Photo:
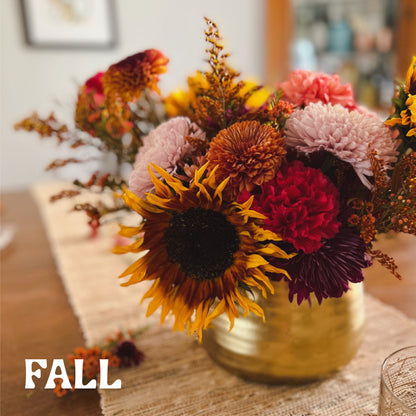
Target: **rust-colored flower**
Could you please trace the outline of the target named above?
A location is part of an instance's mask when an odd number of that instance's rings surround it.
[[[360,221],[360,217],[358,215],[354,214],[352,214],[348,219],[348,223],[352,225],[359,225]]]
[[[103,82],[104,92],[107,98],[113,103],[119,99],[124,102],[131,102],[137,100],[145,88],[159,92],[157,84],[159,80],[159,74],[166,72],[168,60],[161,52],[155,49],[149,49],[128,57],[115,64],[111,65],[103,76]]]
[[[75,118],[76,127],[94,137],[99,138],[106,149],[113,150],[112,146],[117,146],[122,137],[132,129],[134,125],[131,119],[132,113],[126,104],[119,108],[118,112],[110,111],[106,106],[102,83],[103,73],[99,73],[87,80],[85,84],[79,89],[77,102],[75,109]]]
[[[220,182],[230,177],[226,190],[227,196],[234,198],[243,190],[252,191],[256,185],[259,186],[275,177],[277,171],[281,165],[286,153],[284,146],[284,141],[277,130],[269,126],[261,124],[255,121],[247,121],[234,124],[226,129],[221,130],[211,143],[207,157],[211,171],[217,164],[216,179]]]

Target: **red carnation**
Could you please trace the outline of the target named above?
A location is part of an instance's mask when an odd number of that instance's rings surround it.
[[[292,243],[296,249],[308,253],[318,250],[322,245],[322,238],[328,239],[332,238],[337,234],[340,224],[336,219],[339,212],[339,192],[333,183],[320,170],[306,167],[300,161],[296,161],[286,165],[278,172],[275,178],[263,185],[261,194],[256,194],[252,208],[267,216],[264,227],[278,234],[286,241]]]

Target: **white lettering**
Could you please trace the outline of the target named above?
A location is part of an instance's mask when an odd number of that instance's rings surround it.
[[[75,359],[75,389],[94,389],[97,387],[97,383],[95,379],[90,380],[85,386],[83,383],[83,359]]]
[[[54,380],[58,378],[62,379],[63,380],[62,384],[62,388],[67,389],[71,389],[71,384],[68,377],[63,359],[55,359],[54,358],[52,367],[49,376],[48,380],[45,386],[45,389],[53,389],[55,388],[55,384]],[[58,368],[60,369],[60,373],[59,374],[55,373]]]
[[[25,389],[33,389],[35,388],[35,384],[33,381],[33,376],[40,378],[41,376],[41,370],[39,369],[33,372],[32,365],[35,361],[41,368],[45,369],[47,366],[47,360],[45,359],[25,359],[25,366],[26,374],[25,385]]]
[[[69,379],[63,359],[54,359],[45,388],[46,389],[55,389],[55,379],[62,379],[62,388],[69,389],[73,388]],[[25,359],[26,378],[25,381],[25,389],[34,389],[36,384],[32,381],[34,376],[40,379],[42,370],[38,369],[34,371],[32,367],[33,363],[37,363],[41,368],[46,369],[47,367],[47,359]],[[74,359],[75,367],[75,389],[95,389],[97,386],[97,380],[95,379],[90,380],[87,384],[83,384],[83,359]],[[121,389],[122,384],[120,379],[115,380],[112,384],[108,384],[108,359],[100,359],[100,389]],[[59,368],[60,372],[56,372]]]
[[[100,359],[100,388],[103,389],[121,389],[121,381],[122,380],[118,379],[113,383],[114,384],[108,385],[108,360],[106,359]]]

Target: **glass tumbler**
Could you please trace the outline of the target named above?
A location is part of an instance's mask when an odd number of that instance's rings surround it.
[[[388,356],[384,361],[381,371],[380,396],[378,414],[380,416],[416,416],[416,346],[411,346],[399,350]]]

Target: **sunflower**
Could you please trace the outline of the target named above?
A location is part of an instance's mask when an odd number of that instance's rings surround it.
[[[175,316],[173,329],[192,333],[197,330],[201,341],[203,331],[214,318],[226,312],[230,321],[230,330],[239,314],[236,303],[242,307],[245,316],[251,311],[264,319],[264,312],[255,302],[248,298],[242,289],[256,288],[266,297],[266,288],[273,294],[273,287],[265,273],[278,271],[289,277],[286,272],[271,265],[262,257],[266,255],[286,259],[291,257],[271,242],[281,240],[275,234],[260,227],[264,216],[250,209],[252,198],[242,204],[225,202],[222,195],[228,179],[217,185],[215,181],[215,168],[207,175],[207,164],[196,171],[194,180],[188,188],[161,168],[151,164],[162,179],[157,178],[149,166],[149,172],[155,187],[155,194],[147,194],[147,202],[126,189],[123,197],[126,204],[144,218],[139,227],[121,227],[120,235],[127,237],[143,235],[129,246],[115,248],[117,254],[129,252],[145,254],[128,268],[120,277],[130,276],[129,280],[121,285],[126,286],[146,280],[154,281],[152,286],[142,298],[152,298],[147,311],[147,317],[161,307],[161,324],[170,312]]]
[[[406,93],[414,95],[416,95],[416,56],[413,56],[412,62],[411,63],[408,69],[406,79],[406,84],[404,88]]]
[[[384,123],[387,125],[393,127],[393,126],[397,127],[404,137],[406,144],[414,150],[416,149],[416,56],[414,56],[407,72],[406,83],[400,86],[397,97],[393,101],[395,108],[395,113]]]

